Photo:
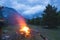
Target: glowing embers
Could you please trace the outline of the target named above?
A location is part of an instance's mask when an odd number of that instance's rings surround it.
[[[23,35],[25,35],[25,37],[30,36],[30,31],[29,27],[23,26],[25,27],[20,28],[20,33]]]

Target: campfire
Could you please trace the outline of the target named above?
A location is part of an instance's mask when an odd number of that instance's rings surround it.
[[[30,36],[30,29],[27,25],[24,18],[21,16],[19,17],[16,18],[16,19],[18,22],[18,24],[20,28],[19,30],[20,34],[26,36],[24,37]]]
[[[26,37],[30,36],[30,31],[29,27],[25,27],[27,26],[23,27],[19,30],[22,35],[25,34],[25,38]]]
[[[19,27],[19,31],[20,35],[25,36],[21,38],[25,39],[24,38],[24,37],[27,38],[28,38],[28,40],[30,39],[29,38],[33,39],[32,38],[35,37],[35,35],[43,37],[41,38],[45,40],[46,40],[44,36],[40,34],[40,32],[30,29],[27,25],[24,18],[22,16],[18,17],[20,16],[16,16],[16,19],[18,23]],[[34,39],[35,39],[36,38],[34,38]]]

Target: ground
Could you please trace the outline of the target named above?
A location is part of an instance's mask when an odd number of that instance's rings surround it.
[[[42,26],[30,25],[29,26],[30,28],[40,31],[40,35],[41,34],[48,38],[48,40],[60,40],[60,29],[54,29],[56,30],[52,29],[54,30],[48,29],[46,29],[42,28]],[[10,35],[15,33],[15,30],[19,28],[16,26],[10,26],[6,28],[3,29],[6,30],[6,29],[10,31],[9,32]]]
[[[45,29],[40,26],[37,26],[31,25],[29,26],[35,29],[39,29],[40,33],[47,37],[48,39],[49,40],[60,40],[60,29]]]

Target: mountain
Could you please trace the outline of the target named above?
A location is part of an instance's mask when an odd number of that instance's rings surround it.
[[[19,17],[23,16],[23,18],[27,19],[31,19],[37,17],[38,15],[41,16],[42,12],[39,12],[34,15],[22,15],[15,10],[15,9],[7,7],[4,7],[2,11],[4,16],[8,23],[8,24],[13,25],[18,25],[18,23],[16,19],[17,15]]]
[[[12,8],[4,7],[2,11],[5,18],[8,22],[9,25],[17,25],[18,24],[16,20],[16,15],[19,16],[21,16],[16,10]]]

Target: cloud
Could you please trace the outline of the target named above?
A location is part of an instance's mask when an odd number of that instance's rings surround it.
[[[6,0],[0,0],[0,6],[4,5],[5,1]]]
[[[19,13],[22,9],[23,10],[22,15],[28,15],[35,14],[40,11],[43,11],[45,7],[44,5],[36,5],[32,6],[24,4],[19,3],[16,1],[12,3],[12,7],[17,10],[18,10]]]
[[[5,1],[1,1],[5,3],[2,5],[7,6],[15,9],[22,15],[26,15],[30,17],[29,15],[31,15],[31,16],[36,14],[41,11],[43,11],[45,7],[50,1],[48,0],[8,0],[10,1],[6,0]],[[21,11],[22,11],[22,12],[21,13]]]
[[[34,6],[31,6],[27,1],[28,4],[30,5],[27,5],[25,3],[20,3],[22,1],[18,2],[18,1],[14,1],[13,3],[12,0],[11,1],[12,2],[12,6],[14,9],[18,10],[19,13],[21,10],[23,10],[22,14],[26,15],[35,14],[36,12],[42,11],[44,9],[45,5],[34,5]],[[30,0],[32,3],[33,1],[36,2],[37,0],[34,1],[34,0],[32,1],[32,0]],[[32,4],[33,4],[33,3]]]
[[[21,12],[21,14],[23,14],[23,15],[31,15],[31,14],[36,14],[37,12],[43,11],[45,9],[45,7],[49,3],[56,6],[56,7],[58,7],[58,9],[60,9],[60,6],[59,6],[60,4],[59,5],[60,1],[59,0],[0,0],[0,5],[7,6],[7,7],[10,7],[16,9],[20,13]],[[21,12],[22,11],[22,12]]]
[[[38,13],[36,12],[43,11],[45,7],[46,6],[41,5],[37,5],[33,7],[32,7],[29,9],[23,12],[25,14],[31,14],[29,15],[33,14]]]
[[[11,7],[18,10],[27,10],[37,5],[39,5],[46,4],[50,1],[42,0],[23,0],[25,1],[19,0],[8,0],[10,1],[6,0],[1,0],[1,1],[0,5],[1,4],[5,6]],[[42,5],[44,6],[46,5]],[[46,2],[45,3],[45,1],[46,1]]]
[[[43,4],[41,5],[46,5],[51,2],[49,1],[51,0],[27,0],[29,3],[33,4],[37,5],[35,4],[41,4],[39,5]]]
[[[23,4],[17,2],[13,2],[12,5],[12,7],[18,10],[26,10],[30,8],[30,6]]]

